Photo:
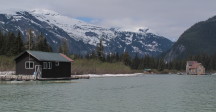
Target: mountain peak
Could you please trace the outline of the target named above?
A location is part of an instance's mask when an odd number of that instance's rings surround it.
[[[20,9],[15,9],[11,8],[13,9],[1,10],[0,9],[0,14],[14,15],[16,15],[17,12],[23,12],[28,10]]]
[[[35,9],[31,10],[32,13],[37,14],[49,15],[56,16],[60,15],[60,14],[54,11],[46,9]]]
[[[111,29],[114,29],[118,31],[127,32],[141,33],[151,33],[149,31],[151,30],[147,27],[134,27],[130,28],[126,27],[114,27]]]

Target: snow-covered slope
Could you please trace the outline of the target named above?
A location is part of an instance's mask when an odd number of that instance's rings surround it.
[[[116,36],[115,35],[114,32],[106,28],[104,28],[90,24],[84,22],[79,20],[70,18],[65,16],[60,15],[60,14],[53,11],[37,9],[34,10],[32,10],[31,13],[33,15],[38,19],[40,20],[48,23],[52,26],[57,26],[67,32],[70,36],[74,37],[74,39],[79,40],[81,40],[92,45],[95,45],[100,42],[99,41],[100,38],[104,37],[105,34],[107,38],[103,38],[107,41],[108,41]],[[94,32],[95,35],[91,34],[90,33],[90,32]],[[88,34],[89,31],[89,36]]]
[[[27,29],[31,29],[35,31],[36,34],[42,32],[46,37],[49,43],[56,50],[61,43],[61,39],[67,39],[71,53],[81,54],[85,54],[92,51],[99,42],[100,39],[103,39],[103,43],[105,47],[105,51],[108,53],[113,52],[123,53],[124,52],[128,52],[132,55],[138,53],[144,55],[148,54],[149,55],[157,55],[167,50],[171,47],[173,43],[169,40],[161,36],[156,35],[152,33],[150,29],[144,28],[140,28],[135,31],[131,31],[123,29],[109,28],[102,27],[94,25],[75,19],[64,16],[56,12],[48,10],[39,9],[35,9],[30,11],[12,11],[0,12],[0,29],[4,31],[21,31],[25,38],[25,33]]]

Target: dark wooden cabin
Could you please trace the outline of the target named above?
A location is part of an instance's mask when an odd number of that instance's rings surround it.
[[[19,75],[32,75],[36,73],[39,74],[40,78],[66,78],[71,76],[71,62],[74,62],[70,58],[63,54],[59,53],[44,52],[38,51],[31,51],[27,50],[19,55],[15,58],[16,64],[16,74]]]

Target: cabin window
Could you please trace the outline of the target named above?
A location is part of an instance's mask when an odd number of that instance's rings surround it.
[[[47,62],[43,62],[43,69],[47,69]]]
[[[55,65],[58,66],[59,66],[59,62],[55,62]]]
[[[52,69],[52,62],[48,62],[48,69]]]
[[[34,62],[32,61],[26,61],[25,64],[25,69],[34,69]]]

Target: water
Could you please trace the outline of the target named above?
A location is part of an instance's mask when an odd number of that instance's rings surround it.
[[[119,77],[99,78],[95,78],[88,80],[65,81],[52,82],[54,81],[40,82],[0,82],[0,111],[3,112],[216,112],[216,76],[195,76],[173,75],[143,75],[145,76],[131,77]]]

